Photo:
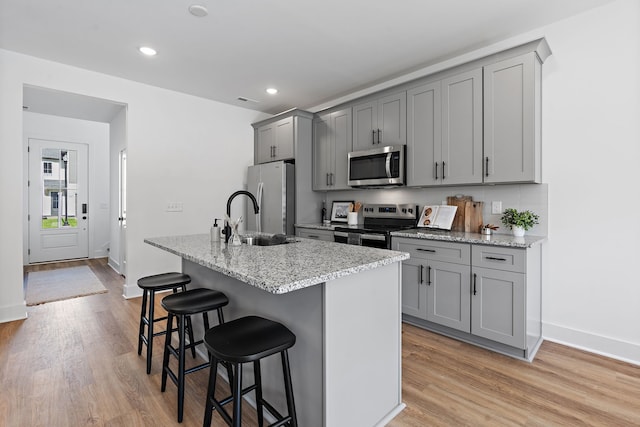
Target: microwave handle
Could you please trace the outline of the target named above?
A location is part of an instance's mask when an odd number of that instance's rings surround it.
[[[387,178],[391,178],[391,167],[392,153],[390,152],[391,153],[387,153],[386,159],[385,166],[387,177]]]

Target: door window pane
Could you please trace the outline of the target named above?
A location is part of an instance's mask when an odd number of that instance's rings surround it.
[[[42,171],[42,179],[41,186],[43,190],[42,211],[42,229],[48,229],[67,227],[77,227],[77,205],[78,179],[78,154],[76,150],[43,148],[41,153]]]

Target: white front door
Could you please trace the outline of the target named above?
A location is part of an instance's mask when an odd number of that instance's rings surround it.
[[[88,257],[88,146],[84,144],[36,139],[29,138],[29,263]]]

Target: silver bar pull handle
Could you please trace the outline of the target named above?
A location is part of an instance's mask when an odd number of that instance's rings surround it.
[[[391,169],[391,167],[392,153],[387,153],[386,158],[385,167],[386,173],[388,178],[392,178]]]

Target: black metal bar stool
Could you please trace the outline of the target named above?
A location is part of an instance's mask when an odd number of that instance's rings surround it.
[[[156,318],[154,317],[155,297],[156,292],[171,290],[175,293],[180,289],[186,291],[186,285],[191,282],[190,276],[186,274],[175,272],[170,272],[144,277],[138,280],[137,284],[143,291],[140,321],[139,328],[138,355],[141,355],[143,342],[147,347],[147,364],[146,371],[148,375],[151,371],[153,342],[153,337],[165,334],[167,329],[154,333],[154,323],[161,321],[166,320],[167,316]],[[188,319],[189,342],[193,342],[193,333]],[[192,355],[195,359],[195,348]],[[147,327],[147,332],[145,335],[145,324]]]
[[[162,306],[168,313],[167,330],[173,332],[173,318],[178,317],[178,331],[179,339],[178,348],[172,347],[171,342],[172,333],[167,333],[164,352],[161,391],[166,391],[167,375],[178,386],[178,422],[182,422],[183,416],[184,392],[184,375],[209,367],[209,362],[185,370],[185,349],[190,348],[195,352],[195,347],[203,342],[203,340],[194,341],[191,337],[188,346],[185,341],[185,324],[189,316],[202,313],[205,332],[209,327],[208,311],[217,310],[219,325],[224,323],[222,307],[228,305],[228,299],[224,293],[206,288],[197,288],[167,296],[161,301]],[[178,370],[177,375],[169,368],[169,358],[171,354],[178,359]]]
[[[295,344],[296,336],[282,324],[258,316],[247,316],[215,327],[205,332],[204,343],[211,357],[211,364],[203,427],[211,426],[212,411],[217,410],[229,426],[241,427],[241,406],[242,396],[255,389],[256,405],[259,427],[263,426],[263,409],[267,409],[277,420],[271,427],[286,425],[297,427],[297,422],[288,356],[288,349]],[[262,397],[262,384],[259,360],[279,352],[281,356],[288,415],[284,416]],[[215,400],[217,364],[229,362],[233,366],[235,382],[232,378],[232,395],[222,400]],[[254,370],[254,385],[242,389],[242,364],[253,362]],[[231,417],[223,407],[233,400],[233,416]]]

